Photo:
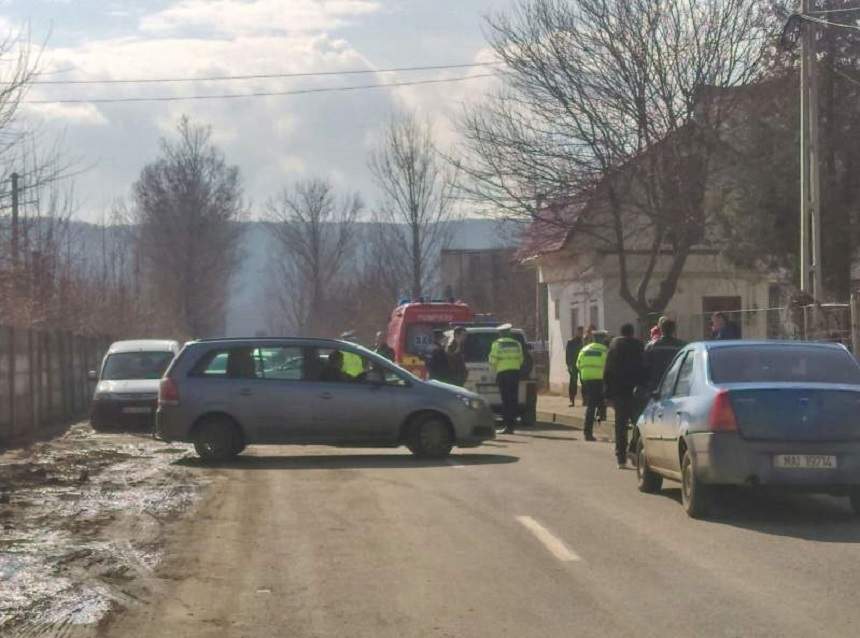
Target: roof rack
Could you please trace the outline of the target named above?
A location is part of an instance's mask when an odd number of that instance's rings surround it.
[[[341,342],[342,340],[336,338],[326,337],[307,337],[285,336],[268,336],[264,337],[250,336],[244,337],[216,337],[196,339],[190,340],[189,343],[229,342],[266,341],[284,341],[282,340],[317,342],[321,341],[330,342]]]
[[[451,322],[451,326],[455,328],[458,327],[462,327],[466,328],[473,327],[497,327],[503,324],[499,321],[495,320],[493,321],[483,321],[461,322]]]

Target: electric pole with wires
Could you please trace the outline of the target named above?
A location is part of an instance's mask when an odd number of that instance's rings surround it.
[[[783,47],[792,48],[799,42],[800,46],[800,187],[801,205],[800,232],[800,289],[819,303],[823,300],[823,273],[821,255],[821,220],[820,157],[817,30],[818,22],[811,13],[811,0],[800,0],[800,12],[790,17],[783,33]]]
[[[819,302],[823,299],[823,272],[821,258],[821,218],[819,110],[816,23],[802,18],[800,80],[801,102],[801,288]],[[810,0],[801,0],[801,17],[810,15]]]

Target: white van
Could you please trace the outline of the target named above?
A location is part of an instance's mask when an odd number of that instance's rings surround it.
[[[160,379],[180,349],[180,343],[172,340],[149,340],[120,341],[113,343],[108,350],[98,371],[90,371],[89,377],[97,383],[91,406],[90,421],[93,429],[100,430],[128,427],[148,429],[153,428]]]

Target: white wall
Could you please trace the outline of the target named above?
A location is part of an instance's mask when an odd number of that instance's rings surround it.
[[[617,334],[621,325],[628,322],[637,325],[637,315],[621,297],[616,257],[610,256],[593,258],[589,264],[581,257],[560,253],[540,260],[540,281],[547,283],[550,362],[549,380],[551,390],[564,393],[569,382],[565,359],[565,346],[572,333],[572,307],[579,308],[581,325],[590,324],[589,309],[591,305],[597,306],[599,313],[597,327]],[[702,339],[702,298],[709,296],[740,296],[742,308],[763,310],[745,315],[741,322],[744,338],[765,338],[767,334],[767,318],[768,290],[771,280],[757,273],[735,269],[719,256],[695,255],[688,262],[674,296],[665,313],[678,321],[680,339],[693,340]],[[634,258],[630,264],[633,271],[642,265]],[[651,279],[659,283],[662,278],[660,271]],[[630,276],[631,284],[636,281],[635,276]]]

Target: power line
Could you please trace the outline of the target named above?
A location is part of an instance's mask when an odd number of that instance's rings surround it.
[[[197,82],[234,81],[265,79],[316,77],[347,75],[357,75],[377,73],[410,72],[433,70],[444,70],[496,66],[500,63],[487,62],[489,63],[478,63],[384,68],[380,69],[364,69],[332,71],[283,73],[189,77],[144,78],[130,79],[101,79],[79,80],[36,80],[30,83],[36,85],[66,85],[133,84],[172,83]]]
[[[843,71],[835,66],[830,65],[830,68],[838,75],[851,82],[855,84],[860,85],[860,78],[853,77]]]
[[[860,31],[860,26],[833,22],[815,17],[808,14],[801,14],[800,18],[807,21],[827,26],[852,30]]]
[[[819,10],[809,11],[808,14],[815,15],[837,14],[844,13],[856,12],[860,12],[860,7],[853,8],[831,9],[823,10]]]
[[[187,96],[166,96],[144,97],[110,98],[75,98],[53,99],[23,100],[20,103],[31,104],[92,104],[194,101],[221,99],[237,99],[284,96],[337,92],[342,92],[391,87],[397,87],[436,84],[460,82],[487,77],[495,77],[494,73],[484,73],[452,78],[423,80],[334,87],[280,91],[255,92],[240,94],[222,94]]]

